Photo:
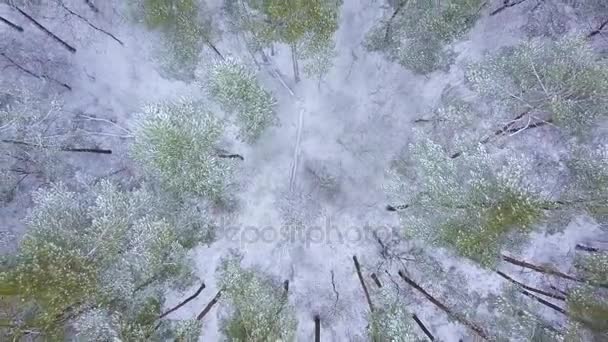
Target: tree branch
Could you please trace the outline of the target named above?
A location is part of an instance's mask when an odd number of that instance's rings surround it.
[[[16,24],[15,24],[8,20],[0,16],[0,22],[2,22],[6,24],[17,31],[22,32],[25,30],[20,26]]]
[[[41,24],[28,14],[15,5],[12,6],[32,23],[63,46],[70,52],[75,54],[77,50],[66,42],[53,33]]]

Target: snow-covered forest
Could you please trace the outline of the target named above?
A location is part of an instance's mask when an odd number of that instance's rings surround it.
[[[608,0],[0,0],[0,341],[573,341],[608,341]]]

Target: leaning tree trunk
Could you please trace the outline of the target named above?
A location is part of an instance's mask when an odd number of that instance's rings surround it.
[[[297,50],[296,45],[295,43],[291,45],[292,62],[294,77],[296,83],[300,81],[299,73],[299,69],[297,57]]]

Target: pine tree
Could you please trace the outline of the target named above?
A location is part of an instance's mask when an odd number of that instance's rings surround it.
[[[164,36],[165,45],[163,49],[161,62],[170,74],[183,78],[192,78],[197,65],[200,53],[205,43],[213,48],[215,52],[219,53],[213,44],[216,35],[209,11],[204,7],[204,2],[192,0],[137,0],[138,11],[147,27],[161,30]]]
[[[311,75],[320,76],[326,73],[332,65],[331,60],[333,56],[333,35],[338,27],[338,11],[341,4],[339,0],[324,1],[318,0],[309,1],[301,0],[292,1],[270,0],[235,0],[229,6],[233,20],[237,29],[251,33],[253,37],[252,47],[257,51],[267,48],[274,42],[286,44],[291,47],[295,81],[299,81],[299,72],[298,59],[303,57],[307,62],[304,69],[307,74]]]
[[[446,67],[451,63],[450,55],[443,46],[452,42],[463,35],[474,23],[477,18],[482,2],[478,0],[453,0],[437,2],[432,0],[398,0],[395,5],[394,11],[384,19],[381,23],[371,30],[367,37],[366,46],[368,50],[382,52],[388,58],[419,74],[426,74],[438,69]]]
[[[493,101],[494,107],[511,113],[513,118],[524,111],[531,117],[536,118],[536,123],[540,120],[549,121],[569,131],[581,133],[590,128],[598,119],[606,117],[605,109],[608,97],[608,65],[605,60],[600,60],[583,39],[569,37],[554,41],[533,40],[511,49],[506,49],[497,55],[489,58],[483,62],[472,65],[467,76],[474,89],[489,100]]]
[[[278,122],[274,109],[275,101],[271,94],[262,88],[258,82],[254,73],[245,66],[232,59],[227,59],[215,65],[210,78],[209,86],[211,95],[219,102],[223,109],[227,112],[236,114],[237,124],[240,128],[240,135],[241,139],[249,143],[253,143],[258,139],[265,129]]]
[[[406,234],[439,246],[446,247],[485,266],[491,266],[497,261],[497,257],[504,246],[516,242],[516,238],[530,231],[535,223],[543,216],[543,208],[547,206],[547,201],[540,196],[537,190],[525,182],[524,174],[526,159],[521,157],[507,159],[505,165],[497,171],[494,166],[495,161],[481,145],[475,150],[468,152],[457,158],[452,158],[438,145],[425,137],[410,146],[411,159],[417,163],[409,168],[410,176],[398,169],[393,170],[394,182],[388,188],[406,207],[401,216]],[[417,182],[417,186],[405,186],[413,183],[412,178]]]
[[[121,340],[142,340],[153,337],[157,331],[156,325],[167,326],[172,322],[157,322],[164,299],[164,291],[169,287],[183,287],[191,282],[193,278],[185,247],[180,243],[181,228],[171,224],[175,219],[162,217],[163,208],[156,206],[163,201],[155,202],[156,196],[143,189],[124,193],[106,180],[88,191],[75,192],[60,184],[35,192],[35,206],[27,221],[29,228],[17,255],[1,273],[3,293],[19,298],[21,303],[11,315],[2,318],[9,322],[4,333],[16,338],[34,332],[52,340],[59,340],[73,328],[73,333],[85,339],[94,335],[96,340],[113,341],[117,338]]]
[[[189,194],[203,196],[215,201],[220,201],[225,198],[227,188],[230,183],[234,168],[232,159],[221,158],[218,154],[217,145],[223,131],[223,125],[213,114],[203,109],[203,104],[184,99],[177,101],[150,105],[145,107],[139,119],[135,133],[135,141],[133,145],[133,156],[151,176],[157,178],[160,184],[173,193],[179,196],[185,196]]]
[[[223,331],[226,337],[230,341],[294,341],[297,324],[294,308],[288,303],[287,294],[280,284],[276,284],[270,279],[252,270],[241,269],[239,258],[231,258],[224,261],[220,270],[219,283],[222,289],[222,295],[229,302],[231,313],[223,322]]]

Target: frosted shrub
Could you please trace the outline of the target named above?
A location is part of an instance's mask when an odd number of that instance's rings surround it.
[[[177,102],[157,104],[146,106],[138,121],[133,148],[133,157],[146,170],[159,179],[160,183],[172,192],[178,195],[185,194],[193,194],[207,197],[215,201],[221,200],[231,179],[233,171],[233,163],[231,159],[220,158],[217,154],[216,145],[222,134],[223,130],[221,122],[211,113],[203,109],[201,104],[186,100]]]
[[[62,340],[66,325],[73,325],[78,335],[85,337],[93,335],[100,340],[114,341],[116,336],[122,340],[140,340],[153,334],[163,299],[163,290],[166,286],[187,284],[192,278],[185,248],[177,241],[178,230],[161,217],[154,215],[161,210],[151,202],[141,200],[153,196],[142,195],[143,189],[131,193],[123,192],[104,180],[89,192],[75,194],[61,184],[34,193],[35,207],[27,220],[29,229],[21,245],[13,267],[2,273],[7,294],[21,298],[22,304],[9,320],[13,326],[9,336],[19,336],[26,330],[33,330],[52,340]]]
[[[231,315],[223,323],[223,331],[229,341],[294,341],[297,324],[294,308],[288,303],[287,294],[282,287],[269,279],[253,271],[240,268],[239,259],[229,259],[224,262],[220,271],[219,283],[222,288],[223,297],[230,303]]]
[[[210,90],[211,94],[221,105],[224,110],[231,113],[236,113],[241,139],[249,143],[255,142],[266,128],[278,122],[274,109],[275,101],[270,93],[264,90],[258,82],[254,73],[243,65],[231,59],[218,63],[213,69],[210,81]]]
[[[382,52],[390,59],[417,73],[425,74],[449,65],[449,55],[444,49],[444,45],[452,42],[462,36],[474,23],[477,18],[481,3],[481,0],[451,0],[438,2],[430,0],[398,0],[394,11],[369,33],[365,44],[368,50]]]
[[[497,55],[471,67],[467,76],[476,91],[490,99],[514,117],[525,111],[537,119],[551,120],[556,124],[569,130],[579,132],[590,127],[599,117],[606,117],[605,109],[608,104],[608,64],[596,56],[583,39],[563,38],[558,41],[546,41],[534,40],[512,49],[506,49]]]
[[[377,298],[378,303],[375,310],[370,315],[370,323],[368,328],[370,337],[373,342],[391,341],[396,342],[403,342],[424,341],[417,337],[412,328],[412,314],[405,310],[406,305],[388,291],[382,291]]]
[[[499,170],[493,170],[495,162],[481,146],[476,150],[457,158],[450,158],[439,145],[427,139],[422,139],[410,147],[412,159],[417,162],[416,169],[418,187],[400,187],[399,183],[412,181],[397,177],[395,189],[402,193],[401,197],[410,206],[403,213],[402,217],[407,234],[455,250],[458,254],[472,259],[486,266],[492,265],[505,244],[511,241],[511,237],[530,231],[533,225],[542,215],[542,208],[547,205],[523,180],[523,165],[526,160],[511,160]]]

